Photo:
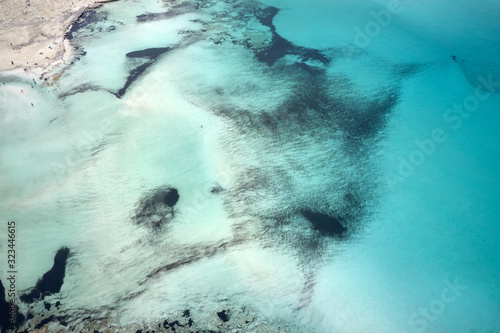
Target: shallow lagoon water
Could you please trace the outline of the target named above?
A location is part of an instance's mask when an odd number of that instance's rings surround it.
[[[121,323],[155,321],[189,308],[194,318],[203,318],[225,307],[235,309],[246,306],[256,309],[263,318],[279,319],[287,323],[291,332],[495,332],[500,330],[498,222],[499,179],[496,172],[500,157],[498,149],[498,86],[482,86],[478,106],[465,104],[484,80],[497,82],[498,33],[496,3],[467,4],[404,2],[404,9],[365,46],[356,42],[356,29],[374,20],[369,11],[385,10],[386,4],[374,1],[265,2],[185,2],[173,7],[152,1],[118,2],[104,5],[71,36],[76,57],[53,86],[30,88],[29,80],[9,78],[0,91],[2,150],[1,218],[18,222],[19,290],[28,291],[51,266],[56,250],[66,245],[71,251],[61,292],[47,297],[45,301],[63,303],[57,313],[70,323],[77,323],[87,316],[120,318]],[[164,187],[177,188],[180,198],[171,210],[149,200]],[[42,300],[29,309],[21,303],[19,310],[39,315],[45,312]],[[448,112],[456,103],[475,110],[461,114]],[[339,236],[324,224],[345,226],[347,234]],[[267,5],[281,9],[271,22]],[[150,55],[158,48],[169,48],[158,57]],[[139,211],[155,211],[149,216],[137,218]]]

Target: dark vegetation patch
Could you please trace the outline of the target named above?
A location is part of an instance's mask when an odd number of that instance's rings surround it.
[[[0,281],[0,321],[1,333],[5,333],[9,325],[9,303],[6,301],[5,296],[6,296],[5,289],[1,280]],[[8,286],[8,281],[7,284]]]
[[[126,57],[131,58],[147,58],[152,60],[156,60],[157,58],[171,49],[172,48],[166,47],[162,47],[164,48],[150,48],[142,50],[134,51],[130,52],[126,54]]]
[[[89,83],[85,83],[78,86],[66,92],[59,95],[59,98],[62,99],[66,98],[66,97],[89,91],[97,91],[101,89],[101,88],[95,85]]]
[[[187,2],[186,3],[180,4],[173,7],[170,7],[168,11],[163,12],[159,13],[147,13],[136,16],[137,22],[142,23],[156,21],[169,19],[183,14],[188,13],[196,8],[191,3]]]
[[[123,87],[119,89],[116,93],[112,93],[120,99],[125,94],[127,90],[132,84],[135,81],[151,66],[155,63],[160,56],[172,49],[168,47],[163,48],[151,48],[130,52],[126,54],[126,57],[131,58],[140,58],[147,59],[147,61],[139,66],[131,70]]]
[[[212,187],[210,191],[213,194],[221,194],[219,193],[223,192],[223,188],[219,185],[215,185],[217,186]]]
[[[324,135],[325,130],[334,133],[342,134],[349,142],[345,147],[357,153],[366,139],[375,139],[385,126],[389,115],[397,104],[399,99],[398,88],[381,90],[376,97],[366,96],[352,92],[354,88],[347,82],[333,82],[323,74],[314,73],[304,70],[293,69],[289,80],[297,80],[296,88],[292,91],[287,99],[273,110],[257,112],[224,105],[213,108],[216,115],[229,118],[245,133],[250,133],[256,131],[270,137],[288,137],[307,133],[313,136]],[[337,89],[332,89],[333,85]]]
[[[173,219],[175,215],[174,208],[180,197],[177,189],[167,185],[155,189],[145,194],[140,200],[138,204],[134,215],[132,219],[135,224],[143,226],[155,231],[161,230],[169,221]]]
[[[51,322],[55,319],[53,315],[51,316],[50,316],[40,321],[40,323],[35,326],[35,329],[39,329],[43,327],[45,325]]]
[[[381,91],[376,98],[371,99],[364,97],[358,98],[357,101],[355,96],[347,97],[336,96],[331,100],[332,104],[336,105],[335,114],[336,121],[341,129],[349,136],[353,138],[366,139],[375,138],[385,126],[389,115],[397,104],[399,99],[399,92],[394,88],[390,90]]]
[[[311,224],[313,229],[319,231],[321,235],[329,237],[338,237],[342,238],[347,230],[341,218],[324,214],[319,212],[315,212],[311,210],[304,210],[300,212]]]
[[[71,27],[67,33],[66,38],[71,41],[76,35],[78,33],[84,30],[90,32],[94,32],[95,23],[106,21],[108,16],[107,12],[99,10],[85,10],[80,16]]]
[[[221,310],[223,311],[217,312],[217,316],[224,322],[228,322],[230,318],[229,317],[229,313],[225,310]]]
[[[257,52],[256,56],[258,60],[270,66],[271,66],[278,60],[289,54],[298,56],[303,61],[316,60],[325,65],[329,64],[331,60],[319,50],[297,46],[285,39],[276,32],[276,29],[273,23],[273,19],[278,13],[280,9],[273,7],[268,7],[256,10],[255,15],[261,24],[270,28],[272,35],[272,41],[269,47],[261,51]],[[303,63],[302,65],[306,67],[310,67]]]
[[[9,292],[10,288],[11,281],[7,278],[5,283],[6,283],[7,290],[0,279],[0,325],[1,333],[6,333],[8,328],[14,329],[20,327],[23,323],[25,319],[23,314],[19,312],[19,307],[15,304],[11,307],[10,301],[11,297],[6,298],[12,291]],[[15,323],[11,323],[11,320],[15,317]],[[11,289],[15,291],[15,288]]]
[[[39,279],[34,288],[28,293],[21,296],[20,298],[23,302],[28,303],[32,303],[36,300],[41,298],[42,299],[46,296],[54,294],[60,292],[61,287],[64,281],[66,266],[70,251],[67,247],[61,247],[56,254],[54,259],[54,263],[51,269],[43,275],[41,279]]]

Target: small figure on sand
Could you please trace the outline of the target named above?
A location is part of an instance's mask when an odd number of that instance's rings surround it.
[[[31,87],[32,88],[34,88],[32,84]]]
[[[14,63],[15,62],[11,61],[11,64],[14,65]]]
[[[34,107],[34,105],[35,104],[31,103],[31,106]]]
[[[24,92],[21,88],[21,92],[24,93]]]

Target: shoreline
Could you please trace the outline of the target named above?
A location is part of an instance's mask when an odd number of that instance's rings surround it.
[[[0,15],[0,74],[21,76],[28,75],[29,79],[42,77],[62,65],[68,62],[72,55],[71,46],[66,37],[68,32],[76,21],[89,9],[96,9],[106,3],[120,0],[74,0],[70,2],[47,2],[43,0],[28,1],[27,5],[13,0],[4,0],[2,13]]]

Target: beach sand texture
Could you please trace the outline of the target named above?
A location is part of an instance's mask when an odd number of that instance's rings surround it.
[[[64,35],[68,28],[86,9],[97,7],[101,4],[109,1],[76,0],[68,1],[33,0],[0,0],[0,71],[32,71],[36,73],[44,73],[61,62],[65,54],[65,49],[68,50],[68,45],[64,43]]]

